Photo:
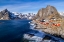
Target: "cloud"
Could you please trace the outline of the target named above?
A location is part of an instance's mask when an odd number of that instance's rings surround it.
[[[29,3],[17,4],[10,5],[0,6],[0,11],[6,9],[6,8],[11,11],[20,12],[25,12],[29,11],[30,12],[35,10],[35,11],[39,8],[38,5],[33,2],[29,2]]]
[[[21,9],[24,9],[30,6],[28,4],[28,6],[20,4],[16,4],[12,5],[8,5],[2,6],[0,7],[0,11],[6,9],[6,8],[11,11],[17,11]]]
[[[30,2],[22,3],[18,2],[15,4],[10,4],[2,6],[0,6],[0,11],[6,9],[6,7],[9,11],[14,12],[15,12],[28,13],[30,12],[37,13],[39,9],[44,8],[48,5],[51,5],[57,8],[59,12],[60,11],[63,11],[64,9],[63,10],[64,4],[63,6],[64,2],[61,1],[61,2],[50,1],[46,2],[48,1],[43,2],[45,1],[41,2],[43,1],[38,1],[36,2]]]

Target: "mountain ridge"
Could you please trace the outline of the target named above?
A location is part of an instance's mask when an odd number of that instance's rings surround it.
[[[50,19],[54,17],[55,18],[61,18],[60,14],[58,12],[54,6],[47,5],[47,7],[45,8],[41,8],[38,12],[36,16],[35,15],[34,19],[40,19],[38,20],[46,19]]]

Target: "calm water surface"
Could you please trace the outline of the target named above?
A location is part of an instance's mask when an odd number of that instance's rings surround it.
[[[29,31],[30,24],[28,22],[31,20],[0,20],[0,42],[20,42],[22,39],[24,33],[28,31]]]

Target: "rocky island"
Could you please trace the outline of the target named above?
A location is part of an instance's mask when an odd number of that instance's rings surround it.
[[[53,6],[48,5],[46,8],[43,8],[39,10],[35,17],[34,16],[32,23],[33,21],[36,25],[37,24],[35,29],[40,30],[41,30],[46,33],[56,36],[60,36],[60,37],[64,38],[64,18],[58,13],[57,9]]]

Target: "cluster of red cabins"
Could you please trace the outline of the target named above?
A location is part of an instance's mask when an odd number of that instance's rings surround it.
[[[51,23],[53,24],[50,26],[60,26],[60,23],[53,23],[53,20],[49,20],[49,22],[42,21],[44,22],[40,21],[40,24],[47,25],[49,25]]]

